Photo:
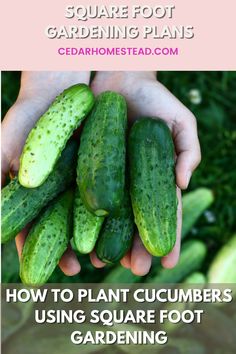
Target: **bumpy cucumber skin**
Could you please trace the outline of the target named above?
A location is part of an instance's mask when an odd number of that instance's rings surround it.
[[[149,283],[177,283],[181,281],[185,278],[190,274],[200,269],[205,258],[207,251],[206,247],[204,243],[198,240],[191,240],[184,243],[182,247],[179,261],[177,265],[172,269],[158,268],[157,272],[152,278],[148,278],[147,281]]]
[[[125,100],[122,96],[114,92],[107,91],[100,94],[97,98],[92,112],[88,118],[82,132],[78,157],[77,177],[77,181],[82,199],[88,210],[99,216],[115,213],[119,208],[123,200],[125,183],[125,154],[126,152],[125,139],[127,123],[127,108]]]
[[[195,190],[184,195],[182,199],[183,218],[182,229],[182,240],[192,228],[195,223],[202,213],[213,203],[214,199],[214,197],[212,191],[206,188],[199,188]]]
[[[73,194],[71,190],[66,192],[50,205],[42,214],[35,223],[30,231],[23,248],[22,256],[20,262],[20,276],[23,283],[27,285],[41,285],[47,282],[48,279],[54,270],[68,245],[71,232],[71,213]]]
[[[78,84],[67,89],[57,97],[47,111],[43,114],[29,134],[26,141],[20,160],[19,181],[22,186],[29,188],[34,188],[40,186],[46,179],[53,169],[55,164],[59,158],[68,140],[74,131],[80,124],[92,108],[94,103],[94,97],[92,92],[86,84]]]
[[[28,223],[34,219],[44,206],[61,192],[65,190],[74,181],[77,158],[78,145],[76,141],[72,140],[67,145],[56,165],[53,171],[42,185],[35,189],[29,189],[21,186],[17,178],[13,179],[2,191],[1,218],[1,242],[4,243],[15,237]]]
[[[135,222],[138,228],[143,244],[150,253],[155,256],[165,256],[172,250],[176,241],[177,217],[177,202],[175,178],[174,167],[174,148],[171,134],[166,124],[158,119],[144,118],[133,124],[129,138],[130,185],[131,200],[135,218]]]
[[[78,187],[76,189],[74,201],[73,220],[74,220],[73,225],[73,231],[74,243],[78,251],[83,254],[88,254],[93,250],[100,232],[104,219],[104,217],[99,217],[93,214],[87,210],[82,201]]]
[[[133,215],[130,200],[127,192],[124,199],[124,203],[120,209],[119,215],[115,216],[109,216],[106,220],[100,234],[96,247],[96,254],[100,260],[106,263],[116,263],[127,253],[131,246],[133,237],[134,230],[134,226]]]
[[[208,273],[208,283],[236,283],[236,233],[218,252],[212,262],[209,268]]]

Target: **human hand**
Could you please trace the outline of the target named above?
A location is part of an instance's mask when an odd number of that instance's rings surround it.
[[[30,131],[34,126],[39,117],[45,112],[51,103],[59,93],[69,86],[79,83],[84,83],[89,84],[90,76],[90,72],[52,72],[48,71],[44,72],[22,72],[20,92],[14,105],[8,111],[2,123],[2,168],[1,173],[3,186],[7,174],[16,175],[19,168],[19,159],[26,139]],[[77,274],[80,270],[80,265],[72,249],[68,248],[61,259],[59,265],[64,274],[71,275]],[[16,236],[16,244],[19,256],[21,256],[23,245],[28,232],[29,227],[27,227]]]
[[[92,89],[96,95],[103,91],[112,90],[120,93],[125,97],[128,105],[128,115],[131,122],[140,117],[145,116],[158,117],[165,121],[171,130],[175,147],[176,157],[176,178],[178,202],[177,221],[178,219],[177,232],[177,239],[174,248],[170,254],[162,258],[162,265],[166,268],[173,268],[178,261],[180,251],[182,214],[181,205],[181,189],[186,189],[189,183],[192,173],[199,163],[201,158],[200,146],[198,140],[196,120],[193,114],[174,96],[160,83],[156,79],[156,72],[98,72],[95,77],[92,83]],[[134,274],[140,275],[144,275],[148,273],[151,267],[152,257],[145,249],[138,235],[135,235],[133,246],[130,252],[121,260],[121,264],[125,267],[131,269]],[[91,261],[95,267],[101,267],[105,265],[96,256],[94,251],[91,256]]]

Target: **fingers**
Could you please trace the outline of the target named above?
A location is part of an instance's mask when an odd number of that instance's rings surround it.
[[[59,265],[60,268],[64,274],[68,276],[72,276],[77,274],[80,272],[81,268],[80,264],[74,252],[71,248],[72,247],[68,247],[68,248],[65,252],[60,260]]]
[[[90,258],[91,262],[95,268],[103,268],[106,264],[100,260],[98,258],[94,250],[90,255]]]
[[[181,239],[182,221],[182,206],[181,195],[181,191],[178,187],[177,189],[178,206],[177,211],[177,225],[176,242],[174,247],[172,251],[166,256],[162,258],[161,262],[163,267],[166,268],[174,268],[178,262],[179,258],[180,250]]]
[[[129,269],[131,268],[131,251],[129,251],[120,261],[121,265],[126,268]]]
[[[30,225],[27,225],[16,237],[15,239],[16,247],[18,254],[20,260],[21,256],[23,249],[24,244],[30,228]]]
[[[134,240],[131,252],[131,271],[136,275],[142,276],[146,275],[149,271],[151,266],[152,261],[152,257],[144,247],[140,238],[137,234],[134,238]]]
[[[176,149],[177,156],[176,169],[176,182],[180,189],[187,189],[191,177],[193,172],[200,162],[201,160],[201,155],[200,146],[197,133],[197,127],[196,120],[192,113],[186,110],[186,112],[179,122],[176,123],[173,128],[174,141]]]
[[[65,89],[73,85],[80,83],[84,83],[88,85],[90,80],[90,71],[23,71],[21,78],[21,86],[20,91],[21,95],[29,97],[38,96],[41,98],[45,98],[48,102],[52,100]]]

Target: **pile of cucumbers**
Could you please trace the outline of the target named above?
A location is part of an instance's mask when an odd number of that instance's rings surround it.
[[[107,263],[114,263],[120,260],[131,247],[135,223],[145,248],[154,256],[166,256],[173,248],[176,241],[177,215],[177,202],[174,166],[174,148],[170,130],[161,119],[146,117],[138,119],[127,133],[127,106],[124,97],[117,93],[109,91],[101,93],[96,99],[88,85],[78,84],[67,89],[58,96],[49,108],[40,118],[28,136],[20,160],[19,175],[10,182],[2,191],[2,243],[6,242],[16,236],[29,222],[33,222],[24,246],[20,264],[20,273],[23,283],[31,285],[42,284],[47,281],[67,247],[73,235],[74,244],[80,253],[86,254],[91,252],[94,248],[99,259]],[[72,135],[86,117],[79,144]]]

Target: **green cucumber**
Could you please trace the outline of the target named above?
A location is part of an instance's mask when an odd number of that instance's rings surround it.
[[[199,272],[194,272],[188,276],[184,281],[184,283],[189,284],[206,284],[207,282],[206,276],[203,273]]]
[[[127,192],[124,199],[124,204],[120,208],[119,214],[116,216],[109,216],[106,220],[100,234],[96,247],[96,254],[100,260],[106,263],[114,263],[119,261],[127,253],[131,246],[133,237],[134,230],[134,226],[133,215],[129,197]]]
[[[25,242],[23,249],[22,256],[20,260],[20,276],[23,283],[27,285],[40,285],[46,283],[48,279],[56,267],[61,257],[67,248],[71,234],[71,213],[73,198],[73,193],[70,189],[62,195],[47,208],[34,223]]]
[[[85,125],[82,132],[78,157],[77,180],[82,200],[87,208],[89,210],[98,216],[103,216],[117,211],[122,203],[124,195],[125,181],[125,139],[127,123],[127,109],[125,99],[117,93],[108,91],[102,93],[98,96],[92,112],[86,121]]]
[[[130,284],[143,281],[141,276],[137,276],[132,273],[130,269],[124,268],[123,266],[119,265],[111,269],[107,276],[103,279],[103,283],[113,283],[117,284],[122,283],[130,283]]]
[[[192,228],[195,223],[202,213],[213,203],[214,199],[214,197],[212,191],[206,188],[199,188],[195,190],[184,195],[182,199],[183,216],[182,231],[182,237],[183,239]]]
[[[80,124],[92,108],[94,101],[94,97],[92,92],[88,86],[84,84],[78,84],[67,89],[58,96],[49,108],[40,118],[29,134],[26,141],[20,160],[19,181],[22,186],[29,188],[34,188],[40,186],[47,178],[52,171],[64,148],[68,139],[70,138],[73,132]]]
[[[74,202],[73,221],[74,219],[73,226],[73,231],[74,243],[78,251],[83,254],[88,254],[93,250],[100,232],[104,219],[104,217],[99,217],[93,214],[87,210],[82,201],[78,187],[76,189]]]
[[[206,283],[206,278],[202,273],[198,272],[194,272],[188,276],[180,285],[180,289],[186,291],[189,289],[195,288],[199,289],[203,289]],[[182,314],[185,310],[192,310],[195,306],[196,308],[196,303],[192,302],[184,301],[182,302],[167,302],[163,305],[162,310],[167,310],[165,311],[171,312],[172,310],[177,311]],[[161,329],[169,333],[176,330],[184,324],[181,321],[176,323],[174,323],[168,319],[161,325]],[[176,284],[175,287],[176,289]]]
[[[209,268],[208,273],[208,283],[236,283],[236,233],[218,252],[212,262]]]
[[[198,240],[191,240],[184,243],[181,250],[180,257],[178,264],[172,269],[161,268],[157,268],[157,272],[152,278],[148,278],[147,281],[149,283],[176,283],[180,282],[190,274],[195,271],[200,269],[205,258],[207,251],[206,247],[204,243]]]
[[[130,183],[130,191],[135,220],[142,241],[149,253],[155,256],[164,256],[171,252],[176,242],[177,216],[177,202],[175,178],[174,167],[174,147],[170,131],[166,124],[158,119],[144,118],[133,124],[129,138]]]
[[[15,237],[28,223],[34,219],[44,206],[57,195],[68,187],[73,181],[75,177],[75,170],[77,157],[78,145],[76,141],[72,140],[67,145],[56,165],[53,171],[44,183],[40,187],[33,189],[29,189],[21,186],[17,178],[13,179],[2,191],[1,218],[1,242],[4,243]]]

